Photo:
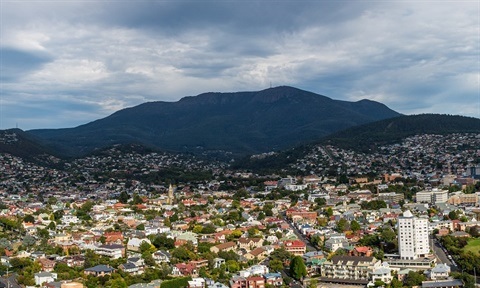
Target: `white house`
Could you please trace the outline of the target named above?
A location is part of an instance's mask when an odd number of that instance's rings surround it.
[[[80,221],[77,216],[71,215],[65,215],[61,218],[61,222],[66,225],[74,224],[78,224]]]
[[[391,271],[392,273],[392,269],[389,266],[387,262],[383,262],[381,266],[374,269],[372,273],[372,282],[379,281],[381,281],[388,284],[389,283],[392,281],[393,277]]]
[[[447,264],[441,263],[439,264],[438,264],[433,268],[431,269],[430,274],[430,278],[433,280],[447,279],[449,276],[451,269]]]
[[[34,273],[35,284],[39,286],[40,286],[44,283],[48,283],[53,282],[57,279],[57,273],[44,272]]]
[[[127,244],[127,249],[133,251],[140,251],[140,246],[145,242],[151,245],[151,241],[147,238],[140,239],[138,238],[130,238]]]

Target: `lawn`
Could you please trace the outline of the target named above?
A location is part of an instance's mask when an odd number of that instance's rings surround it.
[[[471,239],[467,242],[469,243],[463,248],[463,251],[468,252],[470,252],[474,254],[475,255],[479,255],[476,253],[480,252],[480,239]]]

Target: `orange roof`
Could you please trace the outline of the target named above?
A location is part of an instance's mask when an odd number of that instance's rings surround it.
[[[355,250],[361,253],[366,253],[370,251],[372,249],[369,247],[365,246],[361,246],[359,247],[355,247]]]
[[[283,242],[286,247],[305,247],[306,245],[305,243],[299,240],[287,240]]]

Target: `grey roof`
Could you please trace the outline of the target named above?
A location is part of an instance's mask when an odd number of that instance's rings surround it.
[[[85,269],[85,271],[101,273],[102,272],[106,272],[106,273],[114,271],[115,270],[111,267],[106,265],[99,265]]]
[[[448,280],[440,281],[441,280],[433,281],[423,281],[422,284],[422,288],[426,288],[445,287],[463,287],[463,283],[461,280],[457,279],[450,279],[452,280]]]
[[[133,263],[129,262],[128,262],[121,265],[124,267],[122,268],[127,269],[134,269],[138,267]]]
[[[449,273],[451,269],[450,268],[447,264],[441,263],[439,264],[438,264],[433,268],[431,270],[432,272],[439,273]]]
[[[119,244],[103,244],[105,245],[100,245],[99,248],[110,249],[123,249],[124,247],[123,245]]]
[[[41,277],[49,277],[53,276],[52,273],[48,272],[38,272],[40,273],[35,273],[34,276]]]

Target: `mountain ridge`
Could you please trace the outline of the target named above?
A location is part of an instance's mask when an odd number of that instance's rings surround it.
[[[311,92],[288,86],[280,86],[259,91],[222,93],[214,92],[203,93],[196,96],[187,96],[176,102],[167,102],[161,101],[149,102],[120,110],[108,116],[74,128],[29,130],[28,132],[43,140],[44,145],[69,156],[82,155],[103,147],[115,144],[135,143],[172,151],[183,152],[219,150],[242,154],[248,154],[282,149],[317,139],[337,131],[354,126],[401,115],[381,103],[368,100],[353,102],[336,100]]]

